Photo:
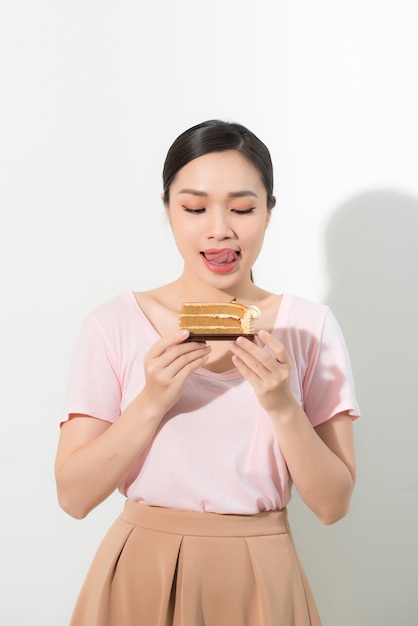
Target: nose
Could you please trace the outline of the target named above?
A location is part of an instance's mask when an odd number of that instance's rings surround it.
[[[225,209],[218,208],[220,210],[212,210],[208,215],[208,238],[211,239],[221,240],[233,238],[236,236],[231,224],[228,213]]]

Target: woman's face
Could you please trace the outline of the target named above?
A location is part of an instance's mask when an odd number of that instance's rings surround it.
[[[250,271],[260,251],[271,212],[267,207],[267,192],[257,169],[237,151],[230,150],[206,154],[191,161],[178,172],[170,188],[169,203],[166,209],[178,249],[185,262],[185,271],[211,286],[224,289],[242,280],[249,280]]]

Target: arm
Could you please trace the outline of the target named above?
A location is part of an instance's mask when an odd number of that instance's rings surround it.
[[[314,429],[307,416],[294,397],[290,388],[290,362],[284,347],[267,332],[261,330],[259,337],[276,354],[276,360],[255,344],[244,339],[237,340],[231,347],[234,354],[233,360],[236,366],[252,385],[260,402],[271,417],[281,450],[293,481],[302,499],[323,523],[330,524],[336,522],[347,513],[355,480],[355,468],[354,449],[351,418],[347,413],[340,413]]]
[[[294,411],[290,410],[288,414],[272,416],[280,447],[295,485],[302,499],[324,524],[332,524],[342,518],[348,511],[355,480],[355,467],[351,417],[347,414],[342,413],[335,416],[323,424],[313,429],[306,415],[298,404]]]
[[[111,494],[124,478],[133,462],[144,450],[152,438],[162,418],[178,399],[182,388],[189,375],[206,362],[210,348],[200,343],[192,342],[184,343],[185,333],[177,333],[174,337],[159,340],[144,358],[144,365],[146,382],[144,388],[113,424],[88,416],[75,415],[62,426],[55,466],[58,499],[63,509],[76,518],[83,518],[96,506]]]

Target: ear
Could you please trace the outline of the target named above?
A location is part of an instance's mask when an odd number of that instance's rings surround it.
[[[265,227],[265,229],[266,231],[268,227],[271,219],[272,213],[272,209],[268,207],[267,212]]]
[[[164,193],[161,194],[161,199],[164,205],[164,209],[165,211],[166,217],[171,227],[171,220],[169,206],[164,200]]]
[[[272,214],[272,211],[273,209],[276,205],[276,196],[272,195],[271,198],[271,200],[267,207],[267,216],[265,229],[267,229],[268,225],[269,225]]]

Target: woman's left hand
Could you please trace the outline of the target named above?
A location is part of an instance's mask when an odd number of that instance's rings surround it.
[[[291,362],[284,346],[267,331],[261,330],[257,336],[260,341],[250,341],[243,337],[238,338],[235,342],[231,344],[232,358],[234,364],[247,381],[252,385],[260,403],[267,412],[288,410],[295,406],[296,400],[291,390],[290,381]],[[263,345],[269,347],[273,355],[263,349]]]

